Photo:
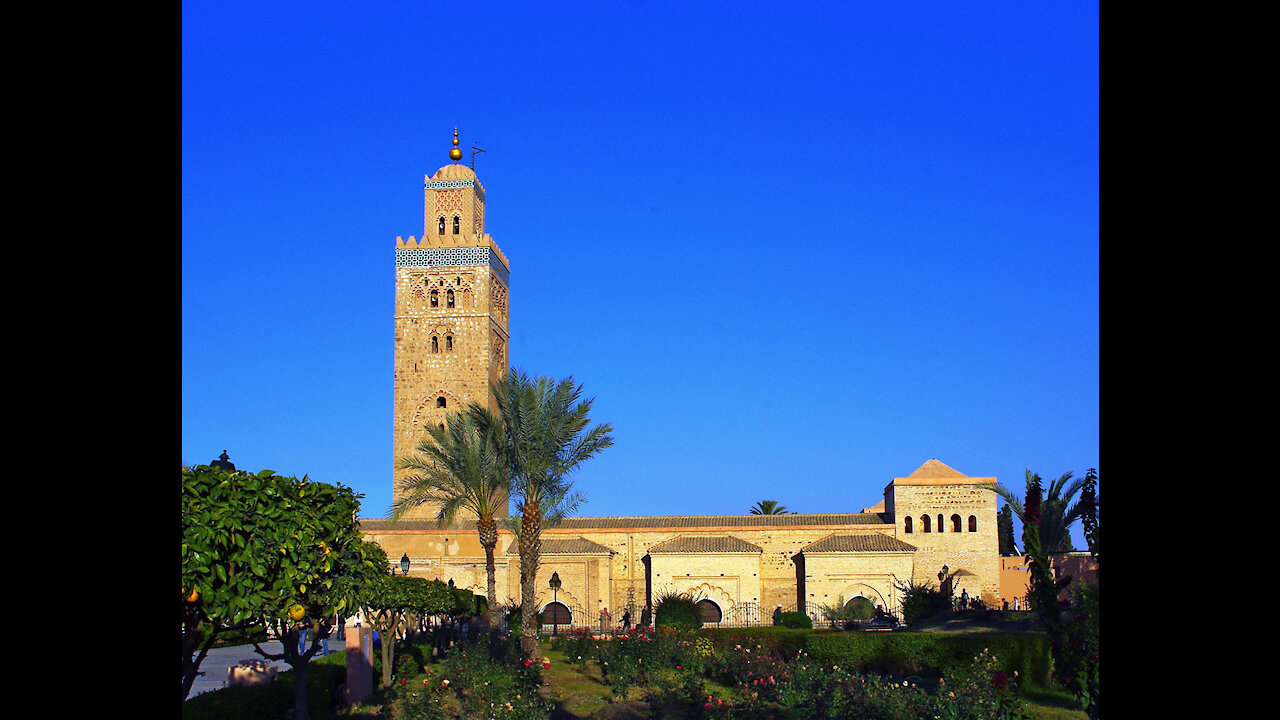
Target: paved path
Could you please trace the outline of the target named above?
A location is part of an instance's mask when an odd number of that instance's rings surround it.
[[[224,687],[226,683],[228,668],[238,665],[241,660],[264,660],[256,651],[253,645],[244,645],[219,647],[211,649],[199,668],[205,674],[197,676],[188,697]],[[282,646],[279,640],[271,640],[262,644],[264,650],[273,654],[282,652]],[[330,652],[340,651],[343,647],[343,641],[337,638],[336,634],[328,640]],[[268,665],[276,668],[278,672],[291,671],[290,666],[281,661],[269,661]]]

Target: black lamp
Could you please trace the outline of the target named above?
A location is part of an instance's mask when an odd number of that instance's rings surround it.
[[[409,558],[406,552],[400,560],[399,564],[403,574],[408,575],[410,566],[410,562]]]
[[[561,586],[561,581],[558,576],[558,572],[554,572],[549,582],[549,586],[553,591],[553,603],[558,603],[558,590]],[[553,635],[556,635],[558,630],[558,608],[553,608]]]

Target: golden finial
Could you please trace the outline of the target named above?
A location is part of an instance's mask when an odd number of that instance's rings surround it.
[[[449,150],[449,156],[456,164],[462,157],[462,151],[458,148],[459,142],[457,126],[455,126],[452,142],[453,147]]]

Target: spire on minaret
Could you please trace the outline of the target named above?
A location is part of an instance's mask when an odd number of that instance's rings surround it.
[[[449,154],[450,159],[456,164],[462,157],[462,152],[459,148],[459,140],[457,127],[455,126],[452,142],[453,147],[450,149]]]

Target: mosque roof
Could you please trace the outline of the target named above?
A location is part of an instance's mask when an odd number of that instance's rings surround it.
[[[930,459],[923,464],[909,475],[910,478],[947,478],[968,477],[936,459]]]
[[[801,551],[807,554],[829,552],[916,552],[916,547],[884,534],[871,533],[854,535],[831,535],[807,546]]]
[[[886,525],[893,524],[880,513],[828,513],[821,514],[753,515],[709,515],[569,517],[554,526],[554,530],[593,530],[663,528],[707,528],[738,527],[742,528],[816,526]],[[475,530],[476,520],[458,520],[454,524],[441,528],[433,519],[404,519],[397,521],[379,518],[366,518],[357,520],[363,532],[465,530]]]
[[[650,554],[723,553],[763,553],[761,547],[732,536],[724,535],[720,536],[687,536],[677,537],[657,544],[647,549]]]
[[[542,538],[540,554],[610,554],[614,551],[602,545],[581,537],[571,539]],[[512,543],[505,553],[509,555],[519,555],[518,543]]]

